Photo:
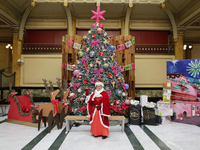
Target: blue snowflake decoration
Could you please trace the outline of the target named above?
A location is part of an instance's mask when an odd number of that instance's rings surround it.
[[[200,70],[200,59],[198,62],[197,58],[195,61],[191,61],[191,62],[187,64],[189,65],[185,68],[189,68],[185,70],[189,72],[187,73],[194,78],[199,78]]]
[[[170,73],[176,73],[177,69],[177,67],[173,65],[169,66],[169,67],[167,72]]]

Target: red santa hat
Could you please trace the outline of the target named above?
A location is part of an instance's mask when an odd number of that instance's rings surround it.
[[[99,81],[98,80],[95,84],[95,88],[97,85],[102,85],[103,88],[104,86],[103,82]]]

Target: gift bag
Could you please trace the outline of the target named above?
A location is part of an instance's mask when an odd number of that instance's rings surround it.
[[[143,108],[143,123],[149,125],[156,125],[156,121],[155,110],[154,108],[147,108],[145,105]]]
[[[158,115],[156,115],[156,122],[157,124],[161,124],[162,122],[162,117]]]
[[[140,125],[141,123],[141,105],[140,104],[136,105],[134,105],[130,104],[129,107],[129,114],[130,112],[129,119],[129,124],[134,125]]]

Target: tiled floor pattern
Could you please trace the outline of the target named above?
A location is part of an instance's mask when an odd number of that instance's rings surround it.
[[[38,132],[37,128],[20,125],[4,122],[4,120],[7,116],[0,117],[0,150],[21,150],[19,149],[27,150],[31,149],[36,150],[76,150],[130,150],[134,149],[139,150],[145,149],[146,150],[166,150],[170,149],[175,150],[199,150],[200,144],[200,127],[197,126],[178,123],[167,123],[162,125],[156,126],[145,125],[139,126],[135,125],[131,125],[125,128],[125,132],[121,133],[121,126],[110,126],[110,134],[108,138],[104,140],[100,137],[94,138],[90,133],[90,126],[86,125],[82,125],[78,127],[72,127],[71,131],[67,135],[64,126],[62,129],[58,130],[56,126],[53,127],[50,135],[47,130],[43,125]]]

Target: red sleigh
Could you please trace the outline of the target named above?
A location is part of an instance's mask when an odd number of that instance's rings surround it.
[[[38,111],[34,106],[29,95],[17,96],[15,96],[15,93],[11,93],[11,94],[8,98],[8,102],[10,102],[10,107],[8,113],[8,119],[16,120],[21,121],[34,123],[38,123],[37,116],[39,115]]]

